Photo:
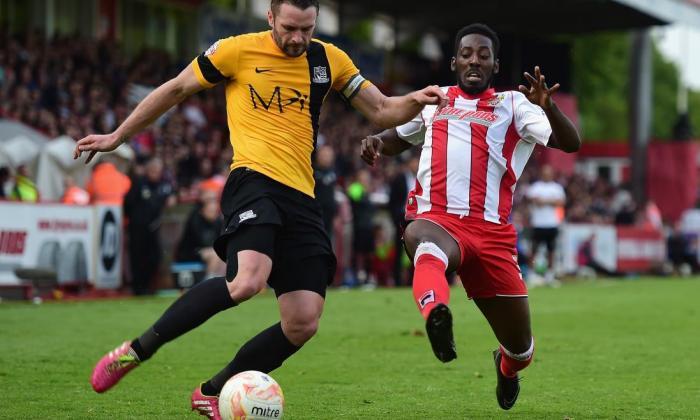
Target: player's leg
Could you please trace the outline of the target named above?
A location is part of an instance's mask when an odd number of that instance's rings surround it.
[[[517,261],[516,236],[514,228],[510,225],[493,225],[474,226],[471,239],[476,247],[476,254],[469,271],[464,273],[465,288],[487,320],[500,344],[499,348],[494,353],[497,376],[496,394],[500,408],[509,409],[515,404],[520,390],[518,372],[530,364],[534,349],[534,343],[531,331],[529,306],[526,286],[522,279]]]
[[[532,232],[530,253],[529,254],[529,264],[532,273],[536,273],[536,259],[538,250],[542,243],[541,235],[539,228],[533,228]]]
[[[254,296],[264,288],[271,271],[277,225],[247,225],[239,228],[229,239],[227,245],[227,265],[225,278],[217,277],[209,279],[197,285],[174,302],[157,322],[139,338],[135,340],[132,346],[142,361],[151,357],[159,347],[200,325],[217,313],[234,306]]]
[[[519,391],[518,372],[524,369],[531,363],[534,350],[534,341],[531,331],[529,306],[527,297],[494,297],[492,298],[474,298],[475,302],[488,321],[500,344],[499,349],[494,352],[498,380],[497,389],[497,399],[502,409],[510,409],[516,402]]]
[[[556,244],[556,240],[558,235],[558,228],[554,228],[548,229],[548,233],[547,238],[545,243],[546,247],[547,257],[547,270],[545,274],[545,279],[549,285],[557,285],[558,283],[555,277],[554,270],[554,260]]]
[[[323,310],[324,298],[316,292],[305,290],[298,290],[279,295],[279,307],[282,321],[275,324],[254,337],[242,346],[232,361],[211,379],[194,390],[192,397],[192,409],[207,417],[218,419],[218,395],[228,379],[241,372],[252,370],[268,373],[281,366],[285,360],[298,351],[317,331],[319,319]]]
[[[414,298],[421,314],[426,321],[426,330],[436,357],[443,362],[447,362],[456,358],[456,353],[452,330],[452,316],[448,307],[450,292],[449,286],[445,275],[446,271],[454,271],[459,265],[461,258],[461,254],[459,246],[455,239],[439,225],[423,219],[418,219],[409,224],[404,233],[404,239],[408,254],[414,259],[413,292]]]
[[[538,272],[537,255],[541,247],[545,245],[545,252],[547,251],[546,246],[546,230],[542,228],[534,228],[532,232],[532,238],[531,247],[529,255],[529,266],[527,282],[531,286],[542,286],[547,280]]]
[[[316,334],[325,301],[323,297],[317,293],[306,290],[300,290],[292,292],[286,293],[279,298],[282,331],[291,344],[299,348],[302,346]]]
[[[329,256],[316,256],[300,259],[291,258],[275,261],[276,266],[270,280],[278,299],[281,321],[266,329],[243,345],[229,364],[202,386],[202,392],[206,395],[217,395],[221,390],[228,379],[238,373],[249,370],[255,370],[268,373],[282,365],[285,360],[296,352],[316,333],[323,308],[327,283],[334,273],[334,264],[329,264]]]
[[[174,302],[153,325],[137,338],[124,344],[103,357],[94,368],[91,382],[96,392],[103,392],[115,385],[123,376],[140,363],[147,360],[163,345],[197,327],[216,314],[250,298],[264,288],[271,271],[274,245],[277,228],[275,225],[253,225],[242,227],[231,236],[227,245],[227,277],[214,277],[199,283]]]
[[[495,297],[491,298],[475,298],[474,301],[489,323],[501,346],[510,354],[522,354],[530,351],[533,343],[531,330],[529,304],[527,297]],[[510,376],[525,367],[512,370],[509,365],[509,369],[506,373]]]

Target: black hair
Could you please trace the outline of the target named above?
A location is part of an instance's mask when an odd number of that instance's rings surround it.
[[[302,10],[306,10],[309,7],[315,7],[318,12],[320,6],[319,4],[319,0],[271,0],[270,6],[272,11],[276,14],[279,10],[280,4],[286,3],[296,7]]]
[[[461,41],[464,36],[471,34],[479,34],[487,37],[492,40],[494,58],[497,58],[499,53],[500,45],[500,41],[498,35],[487,25],[480,23],[474,23],[469,25],[468,25],[459,30],[455,38],[454,52],[455,56],[458,54]]]

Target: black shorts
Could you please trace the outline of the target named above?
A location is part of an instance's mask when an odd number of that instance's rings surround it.
[[[558,234],[558,230],[557,226],[552,228],[533,228],[532,237],[533,245],[537,246],[540,244],[545,243],[548,252],[553,252],[555,248],[556,241]],[[533,253],[537,251],[536,249],[533,249]]]
[[[336,261],[328,236],[324,228],[320,206],[315,199],[248,168],[237,168],[230,173],[222,194],[221,207],[225,222],[223,231],[213,246],[218,255],[230,265],[237,266],[236,262],[227,260],[241,250],[255,250],[271,257],[273,265],[268,284],[275,289],[277,296],[290,291],[301,290],[310,290],[325,296],[325,289],[332,281],[335,273]]]

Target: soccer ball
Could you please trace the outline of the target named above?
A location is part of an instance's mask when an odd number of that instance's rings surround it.
[[[246,371],[238,374],[229,379],[224,386],[219,397],[219,409],[222,420],[256,420],[281,419],[283,414],[284,396],[281,387],[273,378],[266,374],[256,371]]]

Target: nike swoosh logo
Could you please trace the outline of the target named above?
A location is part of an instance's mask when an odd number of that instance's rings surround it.
[[[255,70],[256,73],[262,73],[271,71],[273,69],[269,69],[261,68],[256,67]]]

